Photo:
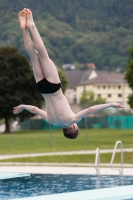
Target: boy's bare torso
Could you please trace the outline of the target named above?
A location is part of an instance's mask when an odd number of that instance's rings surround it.
[[[68,126],[72,124],[73,122],[73,118],[75,115],[71,109],[69,104],[61,89],[58,90],[58,91],[52,94],[42,94],[43,98],[44,97],[46,105],[47,121],[51,124],[55,125],[56,126],[62,126],[62,123],[64,126]]]

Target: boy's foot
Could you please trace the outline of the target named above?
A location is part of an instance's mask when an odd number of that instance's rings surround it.
[[[26,27],[29,28],[35,25],[33,19],[32,12],[28,9],[26,9],[27,19],[26,23]]]
[[[20,22],[20,27],[21,29],[25,29],[26,25],[26,12],[27,11],[23,10],[18,14],[19,24]]]

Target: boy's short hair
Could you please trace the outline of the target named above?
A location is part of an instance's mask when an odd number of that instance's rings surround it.
[[[79,131],[78,127],[76,130],[71,127],[67,127],[69,128],[63,128],[63,132],[65,137],[69,139],[76,139],[78,135]]]

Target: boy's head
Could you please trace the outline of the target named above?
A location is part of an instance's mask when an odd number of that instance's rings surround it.
[[[76,139],[78,135],[79,130],[77,124],[72,124],[72,125],[66,128],[63,128],[63,132],[65,137],[71,139]]]

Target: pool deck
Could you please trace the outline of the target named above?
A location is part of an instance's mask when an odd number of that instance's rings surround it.
[[[133,186],[121,186],[119,187],[107,188],[92,190],[81,191],[73,192],[64,193],[56,194],[47,195],[32,197],[22,198],[17,199],[19,200],[75,200],[73,199],[80,200],[121,200],[128,199],[133,197]]]
[[[94,167],[79,167],[61,166],[12,166],[8,165],[10,166],[0,166],[0,173],[4,172],[9,173],[28,173],[45,174],[90,174],[95,175],[96,173],[96,171]],[[100,174],[103,175],[119,175],[119,174],[118,170],[113,170],[109,168],[105,167],[101,167],[100,170]],[[124,168],[123,171],[123,175],[129,175],[133,176],[133,168]]]

